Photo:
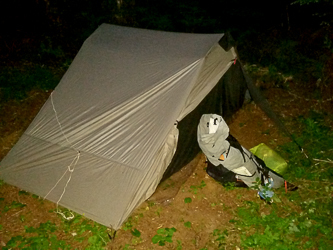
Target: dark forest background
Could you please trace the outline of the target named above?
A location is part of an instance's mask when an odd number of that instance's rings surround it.
[[[41,65],[66,68],[70,63],[86,38],[102,23],[109,23],[128,26],[169,31],[200,33],[230,32],[237,42],[237,47],[243,61],[248,64],[254,64],[268,68],[271,76],[278,72],[287,75],[292,75],[294,79],[308,85],[313,84],[325,86],[331,84],[333,78],[332,74],[333,62],[332,54],[333,50],[333,0],[255,0],[251,1],[241,0],[217,0],[213,1],[191,0],[93,0],[6,0],[0,4],[0,67],[16,66],[28,62]]]

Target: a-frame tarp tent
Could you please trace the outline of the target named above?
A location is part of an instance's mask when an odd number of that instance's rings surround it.
[[[176,148],[177,152],[191,150],[177,147],[178,134],[177,124],[181,125],[184,120],[184,132],[179,131],[185,140],[190,136],[184,134],[190,126],[192,133],[191,139],[186,145],[196,143],[196,129],[198,118],[193,121],[189,119],[193,113],[197,117],[204,113],[215,112],[222,113],[221,105],[214,101],[225,96],[224,103],[236,102],[235,107],[239,107],[242,103],[245,89],[233,81],[232,71],[226,84],[223,75],[232,68],[237,68],[234,62],[236,55],[233,48],[225,50],[221,47],[224,34],[187,34],[147,30],[103,24],[86,40],[66,73],[34,120],[17,143],[2,161],[0,167],[0,178],[6,182],[50,200],[105,225],[118,229],[134,209],[152,194],[162,178],[174,155]],[[236,96],[228,99],[226,91],[231,88],[236,88]],[[213,108],[205,108],[205,104],[211,103],[213,99]],[[183,164],[186,157],[178,156],[183,159],[175,165]],[[175,170],[178,166],[170,168],[171,172]]]

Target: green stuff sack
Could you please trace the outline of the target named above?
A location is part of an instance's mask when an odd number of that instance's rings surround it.
[[[250,149],[251,152],[258,157],[264,161],[267,167],[279,174],[282,175],[287,172],[287,163],[280,155],[263,143],[260,144]]]

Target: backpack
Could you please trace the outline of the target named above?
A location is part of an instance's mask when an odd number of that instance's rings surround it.
[[[198,127],[197,136],[198,144],[205,155],[207,159],[208,165],[206,171],[211,177],[225,185],[226,183],[233,182],[236,186],[243,187],[241,186],[254,187],[256,184],[258,178],[262,186],[266,186],[268,182],[273,188],[277,188],[283,185],[284,179],[279,175],[270,170],[263,161],[241,145],[236,138],[229,133],[229,128],[221,116],[214,114],[204,114],[201,118]]]

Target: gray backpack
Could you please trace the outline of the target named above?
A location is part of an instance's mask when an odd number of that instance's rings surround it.
[[[223,181],[241,180],[246,186],[251,187],[255,186],[257,179],[261,180],[263,186],[268,183],[269,179],[271,182],[271,187],[276,188],[281,187],[285,180],[280,176],[267,168],[263,161],[255,156],[249,151],[246,148],[242,147],[236,139],[230,135],[228,126],[221,116],[214,114],[203,114],[198,125],[197,136],[198,143],[201,149],[207,158],[208,162],[207,173],[215,179],[223,183]]]

